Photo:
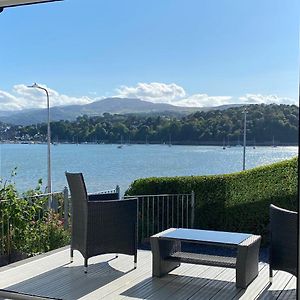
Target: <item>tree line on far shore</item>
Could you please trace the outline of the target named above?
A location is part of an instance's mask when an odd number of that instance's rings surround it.
[[[51,123],[52,142],[85,143],[151,143],[194,144],[223,144],[230,145],[242,143],[244,123],[244,106],[220,110],[202,111],[179,117],[171,116],[166,113],[149,115],[143,114],[129,114],[123,115],[106,113],[101,116],[89,117],[85,115],[77,117],[76,121],[69,121],[63,120]],[[263,104],[259,105],[247,105],[247,140],[254,144],[265,144],[274,141],[279,144],[297,144],[298,138],[299,107],[293,105],[267,105]],[[47,131],[47,124],[43,123],[26,126],[8,126],[2,123],[0,130],[1,140],[22,141],[36,141],[42,142],[46,141]]]

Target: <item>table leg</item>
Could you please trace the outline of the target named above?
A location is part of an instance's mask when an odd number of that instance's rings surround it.
[[[168,273],[172,270],[180,266],[180,262],[178,261],[171,261],[164,259],[167,257],[171,254],[177,251],[180,251],[180,247],[181,247],[180,241],[176,241],[160,240],[157,236],[153,236],[149,238],[151,239],[150,240],[152,255],[152,276],[159,277],[160,277]]]
[[[260,236],[253,235],[247,239],[239,245],[238,244],[238,249],[236,265],[236,286],[241,288],[245,288],[257,277],[258,273],[259,249],[261,240]]]

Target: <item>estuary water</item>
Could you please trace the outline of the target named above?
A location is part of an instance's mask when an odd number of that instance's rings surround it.
[[[117,145],[99,144],[60,144],[51,146],[52,170],[52,191],[60,191],[67,185],[64,173],[65,171],[82,172],[84,175],[88,191],[93,192],[114,188],[118,183],[122,194],[135,179],[154,176],[205,175],[230,173],[242,170],[243,147],[233,147],[224,149],[216,146],[195,146],[141,145],[124,145],[119,149]],[[0,175],[3,180],[9,179],[12,170],[17,166],[17,174],[14,178],[18,191],[24,191],[35,187],[39,179],[43,178],[43,188],[47,184],[47,144],[0,144]],[[246,169],[291,158],[298,155],[298,147],[255,147],[246,147]]]

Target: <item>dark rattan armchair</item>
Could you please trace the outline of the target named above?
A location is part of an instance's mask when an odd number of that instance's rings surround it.
[[[297,276],[297,220],[298,216],[297,212],[291,211],[284,209],[271,205],[270,208],[270,254],[269,258],[270,272],[270,283],[272,283],[273,275],[273,269],[285,271]]]
[[[88,195],[86,189],[82,173],[71,173],[65,172],[70,190],[72,203],[72,224],[71,247],[71,263],[73,260],[73,251],[78,250],[83,255],[84,259],[85,272],[87,273],[88,259],[94,256],[107,253],[118,253],[134,255],[134,267],[136,267],[137,259],[137,199],[130,199],[122,200],[110,199],[109,194],[100,194]],[[116,194],[112,194],[111,198],[118,198]]]

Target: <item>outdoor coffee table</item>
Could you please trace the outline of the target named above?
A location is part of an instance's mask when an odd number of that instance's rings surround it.
[[[246,288],[258,274],[258,269],[259,249],[261,240],[261,236],[243,233],[191,229],[175,228],[171,228],[150,237],[151,249],[153,256],[153,264],[152,275],[158,277],[162,276],[179,266],[181,262],[188,263],[234,268],[236,269],[236,286],[242,288]],[[237,253],[236,257],[224,256],[215,256],[211,255],[185,252],[181,252],[181,242],[211,245],[221,247],[237,248]]]

